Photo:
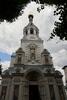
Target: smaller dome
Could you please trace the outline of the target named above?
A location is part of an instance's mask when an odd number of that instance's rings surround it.
[[[21,47],[15,52],[18,53],[24,53],[24,52]]]
[[[56,70],[55,73],[57,75],[62,75],[62,73],[60,71]]]
[[[16,55],[16,53],[14,51],[11,56],[11,57],[15,57]]]
[[[66,69],[67,67],[67,65],[62,68],[62,69]]]
[[[30,15],[29,13],[28,18],[32,17],[33,18],[34,17],[31,13]]]
[[[50,54],[47,49],[44,49],[42,53],[43,54]]]

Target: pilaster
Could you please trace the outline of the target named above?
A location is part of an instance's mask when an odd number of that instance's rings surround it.
[[[13,95],[14,89],[14,85],[12,84],[10,88],[10,96],[9,100],[13,100]]]

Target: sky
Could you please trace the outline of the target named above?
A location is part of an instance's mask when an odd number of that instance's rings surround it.
[[[54,39],[50,40],[49,41],[50,33],[51,33],[53,28],[54,28],[54,22],[59,20],[58,19],[59,16],[54,16],[54,15],[53,11],[55,10],[55,6],[47,6],[45,5],[44,11],[43,9],[40,13],[37,11],[37,7],[40,7],[40,5],[38,5],[34,2],[32,2],[26,6],[24,10],[24,12],[21,17],[20,15],[17,20],[15,22],[11,23],[9,23],[5,21],[0,24],[0,57],[3,69],[3,70],[7,69],[10,65],[11,54],[17,50],[20,46],[20,41],[23,37],[23,29],[28,23],[28,16],[29,14],[33,14],[34,16],[34,21],[33,21],[35,25],[39,28],[39,33],[40,37],[44,40],[44,48],[48,49],[48,50],[51,54],[51,55],[53,58],[54,67],[58,70],[62,72],[63,76],[64,75],[64,71],[62,70],[63,66],[67,65],[67,41],[63,41],[59,39],[60,38],[56,36]]]

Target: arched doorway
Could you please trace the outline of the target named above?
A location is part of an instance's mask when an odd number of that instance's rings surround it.
[[[26,76],[26,77],[29,82],[29,100],[41,100],[41,98],[39,88],[39,81],[42,77],[42,76],[41,72],[40,72],[33,70],[31,71],[29,71]]]
[[[38,85],[29,85],[29,100],[41,100],[39,89]]]

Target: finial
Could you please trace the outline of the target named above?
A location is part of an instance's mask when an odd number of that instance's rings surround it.
[[[28,19],[29,17],[29,22],[32,23],[33,21],[33,15],[31,14],[29,14]]]

